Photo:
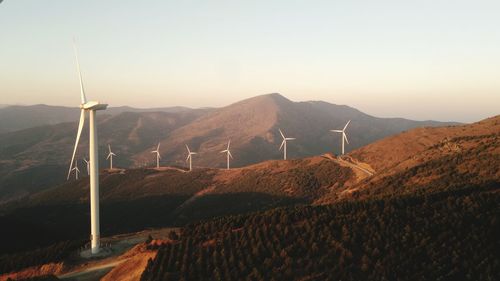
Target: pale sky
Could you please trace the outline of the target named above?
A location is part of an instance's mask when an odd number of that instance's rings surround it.
[[[420,120],[429,119],[469,122],[500,114],[500,1],[470,0],[361,1],[357,0],[341,1],[208,0],[148,1],[4,0],[0,5],[0,104],[45,104],[79,106],[79,88],[71,41],[76,36],[88,99],[104,101],[112,106],[157,107],[181,105],[190,107],[223,106],[256,95],[277,92],[295,101],[319,100],[352,106],[372,115],[383,117],[402,117]]]

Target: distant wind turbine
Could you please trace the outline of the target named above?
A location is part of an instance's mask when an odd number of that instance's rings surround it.
[[[87,158],[83,158],[83,159],[86,164],[87,174],[90,175],[90,161],[88,160],[85,159]]]
[[[116,156],[116,154],[114,154],[111,150],[109,143],[108,146],[109,151],[108,155],[106,159],[108,160],[109,158],[110,162],[110,170],[113,170],[113,156]]]
[[[283,140],[280,146],[279,150],[282,150],[280,149],[284,148],[284,160],[288,159],[287,158],[287,141],[295,140],[295,138],[289,138],[285,137],[284,133],[283,133],[280,128],[279,131],[283,139]]]
[[[345,131],[351,121],[350,119],[346,124],[342,130],[331,130],[331,132],[343,133],[342,134],[342,155],[344,155],[344,141],[348,143],[346,144],[349,144]]]
[[[75,176],[76,180],[78,180],[78,176],[80,172],[80,171],[77,164],[77,160],[75,158],[75,163],[73,169],[72,167],[71,171],[75,171]]]
[[[229,171],[230,167],[230,158],[233,159],[233,157],[230,151],[230,141],[229,139],[228,144],[226,150],[220,151],[220,153],[227,153],[227,168]]]
[[[159,168],[159,162],[161,158],[159,151],[160,146],[160,142],[159,142],[157,147],[156,150],[151,151],[151,153],[156,153],[156,157],[157,163],[156,167]]]
[[[78,72],[80,85],[81,103],[80,105],[81,111],[76,139],[68,173],[68,179],[73,168],[74,161],[77,148],[85,120],[85,113],[89,111],[89,147],[90,177],[90,193],[91,225],[91,254],[97,254],[100,250],[100,234],[99,211],[99,180],[98,157],[98,149],[96,111],[99,110],[104,110],[107,108],[107,104],[102,104],[97,101],[87,101],[84,90],[84,86],[77,54],[76,44],[74,44],[74,48],[77,68]]]
[[[189,171],[192,171],[192,155],[198,154],[195,152],[191,152],[187,144],[186,143],[187,152],[188,150],[188,155],[186,159],[187,162],[189,159]]]

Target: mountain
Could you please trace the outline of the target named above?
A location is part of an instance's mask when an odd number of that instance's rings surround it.
[[[142,167],[153,164],[154,160],[151,150],[160,140],[161,146],[162,165],[185,165],[186,150],[185,143],[198,153],[194,158],[193,162],[196,167],[225,167],[225,157],[219,153],[231,138],[231,151],[234,156],[233,167],[239,167],[271,159],[280,159],[282,154],[278,149],[281,139],[278,131],[279,127],[289,136],[298,138],[288,144],[288,158],[299,158],[317,155],[331,151],[338,152],[340,148],[340,136],[332,133],[328,130],[343,127],[348,120],[352,120],[347,131],[350,144],[347,147],[347,152],[387,136],[415,127],[450,125],[446,123],[430,121],[421,122],[395,118],[378,118],[370,116],[350,107],[322,102],[293,102],[278,94],[270,94],[252,98],[218,109],[193,109],[177,108],[171,112],[128,112],[98,115],[99,127],[100,168],[106,167],[107,144],[110,144],[117,155],[114,159],[115,167]],[[0,203],[41,190],[64,181],[72,150],[77,123],[62,123],[20,130],[0,135]],[[83,166],[82,158],[86,156],[88,137],[85,127],[81,140],[78,156],[81,169]],[[109,109],[111,113],[123,110],[133,110],[128,108]]]
[[[499,182],[499,130],[500,116],[472,124],[431,129],[434,133],[425,133],[419,128],[391,137],[361,148],[341,158],[329,154],[294,160],[271,160],[231,170],[208,168],[196,168],[192,173],[183,168],[174,167],[103,170],[101,174],[101,189],[103,234],[110,234],[139,230],[149,227],[178,226],[190,222],[231,214],[237,214],[296,204],[327,204],[348,201],[451,191],[474,187],[492,191]],[[88,176],[76,181],[69,181],[57,187],[32,195],[28,198],[5,205],[1,212],[8,221],[21,221],[29,225],[41,224],[43,230],[49,225],[56,229],[71,229],[72,231],[58,231],[59,236],[64,232],[67,238],[85,238],[78,236],[86,232],[88,221]],[[386,154],[384,158],[367,156],[380,154],[388,144],[402,156],[396,160],[394,155]],[[424,136],[428,136],[424,146],[415,148],[406,144],[416,142]],[[376,163],[386,161],[384,165]]]
[[[73,122],[79,118],[80,109],[76,107],[50,106],[51,105],[37,104],[39,105],[21,106],[17,105],[9,106],[10,105],[0,106],[0,134],[46,125],[52,125],[67,122]],[[148,108],[146,109],[135,108],[126,106],[120,107],[111,107],[106,110],[105,114],[115,115],[125,112],[167,112],[174,113],[185,112],[192,109],[185,107]]]
[[[296,158],[312,156],[331,151],[338,153],[340,149],[340,136],[334,134],[329,130],[342,128],[348,120],[352,121],[347,131],[350,143],[347,147],[347,151],[367,144],[387,136],[409,129],[417,127],[450,125],[450,123],[427,121],[420,122],[397,118],[378,118],[370,116],[348,106],[331,104],[324,102],[293,102],[278,94],[269,94],[252,98],[215,110],[183,127],[176,130],[161,142],[163,158],[170,164],[183,165],[185,158],[185,144],[198,153],[194,160],[197,165],[208,167],[224,167],[224,157],[217,153],[224,149],[230,138],[234,156],[234,165],[241,166],[270,159],[279,159],[283,153],[277,150],[282,140],[277,129],[282,129],[286,135],[297,139],[288,143],[288,154],[290,158]],[[134,158],[136,162],[143,162],[150,158],[149,151],[143,151]]]
[[[271,160],[235,169],[197,168],[190,173],[184,168],[174,167],[103,170],[101,174],[101,219],[103,236],[155,227],[183,226],[181,239],[162,246],[143,274],[143,280],[186,277],[185,279],[210,278],[219,274],[229,274],[233,280],[242,275],[265,279],[280,279],[298,276],[304,280],[331,278],[351,280],[368,279],[397,279],[407,273],[427,279],[462,276],[472,276],[467,278],[485,280],[495,272],[492,268],[496,246],[500,176],[498,169],[500,165],[500,115],[473,124],[426,129],[417,128],[379,141],[353,151],[341,158],[330,154],[294,160]],[[9,253],[3,260],[13,260],[17,252],[68,240],[86,239],[89,227],[88,176],[32,195],[28,198],[3,205],[0,209],[0,221],[5,230],[1,232],[0,252]],[[200,262],[214,255],[226,258],[231,265],[231,252],[244,256],[233,273],[227,273],[223,263],[210,262],[210,271],[197,272]],[[185,264],[163,264],[173,253],[188,257]],[[311,261],[299,273],[297,264],[302,256]],[[481,270],[470,266],[484,260]],[[421,259],[422,263],[407,262]],[[33,232],[42,234],[34,237]]]

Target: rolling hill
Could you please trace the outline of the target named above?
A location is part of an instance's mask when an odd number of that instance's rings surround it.
[[[304,159],[288,161],[272,160],[242,168],[227,170],[200,168],[190,172],[178,168],[168,167],[157,169],[135,169],[106,171],[101,174],[101,211],[102,233],[106,235],[141,230],[145,228],[182,225],[186,223],[224,215],[251,212],[285,205],[310,203],[318,199],[330,190],[357,181],[352,170],[326,157],[313,157]],[[66,239],[84,239],[88,230],[89,200],[89,188],[88,177],[76,181],[71,181],[57,187],[32,195],[28,198],[5,205],[0,210],[6,231],[1,234],[8,241],[19,236],[20,229],[29,228],[38,229],[45,234],[50,228],[55,234],[52,241],[49,234],[44,235],[38,243],[45,244]],[[19,246],[11,242],[0,245],[0,251],[12,251],[26,246],[21,240]],[[11,224],[16,226],[9,228]]]
[[[193,109],[179,108],[161,109],[168,112],[141,110],[130,108],[110,108],[111,115],[99,114],[100,167],[105,168],[106,145],[110,143],[117,156],[114,160],[116,167],[141,167],[152,165],[154,158],[150,151],[160,140],[163,165],[185,165],[185,144],[189,144],[193,150],[199,153],[194,160],[195,167],[223,167],[226,159],[219,153],[230,138],[234,157],[233,166],[239,167],[271,159],[280,159],[282,154],[278,150],[281,139],[278,132],[279,127],[287,134],[298,139],[289,143],[289,158],[299,158],[317,155],[330,151],[338,152],[340,145],[340,138],[329,131],[330,129],[341,128],[347,120],[352,120],[348,133],[350,144],[347,151],[411,128],[427,126],[443,126],[448,124],[430,121],[420,122],[395,118],[378,118],[370,116],[350,107],[315,101],[307,102],[293,102],[278,94],[270,94],[252,98],[218,109]],[[63,182],[70,157],[77,125],[73,122],[42,126],[0,134],[0,203],[24,196]],[[82,158],[87,155],[87,129],[84,129],[80,148],[77,157],[80,161],[80,168],[83,168]],[[73,114],[71,109],[64,109],[61,114],[70,118]],[[45,117],[52,109],[41,106]],[[34,114],[29,120],[34,118],[44,122],[50,122]]]
[[[103,236],[165,226],[186,226],[179,241],[162,247],[143,275],[143,281],[163,277],[192,279],[213,277],[216,269],[230,280],[242,274],[265,278],[284,278],[291,275],[312,279],[328,276],[350,280],[362,278],[389,278],[408,272],[423,274],[422,268],[429,268],[427,279],[463,275],[470,279],[479,274],[486,279],[496,272],[491,266],[495,247],[492,243],[498,218],[497,206],[500,177],[498,169],[500,165],[500,115],[474,124],[428,129],[414,129],[360,148],[341,158],[329,154],[294,160],[271,160],[248,166],[226,170],[210,168],[198,168],[191,172],[175,167],[104,170],[101,175],[101,219]],[[29,199],[10,203],[0,208],[0,219],[6,230],[1,235],[1,252],[13,254],[39,246],[47,246],[67,240],[85,239],[89,224],[88,191],[88,177],[31,195]],[[234,272],[225,272],[222,263],[210,263],[211,270],[198,272],[199,262],[205,257],[198,254],[203,248],[213,255],[220,255],[238,249],[251,260],[243,259]],[[318,265],[306,265],[303,271],[295,272],[296,264],[286,262],[287,257],[293,259],[306,255]],[[420,257],[426,261],[432,256],[441,266],[425,262],[419,268],[402,261]],[[167,263],[174,251],[182,256],[188,255],[185,266]],[[258,243],[259,239],[264,243],[276,245],[263,253]],[[380,235],[374,238],[359,233],[391,233],[387,239]],[[484,260],[480,274],[470,265]],[[454,227],[471,230],[455,237]],[[381,266],[395,268],[396,275],[380,270]],[[298,232],[308,234],[299,244]],[[327,240],[333,247],[318,247]],[[258,212],[250,215],[226,217],[250,212]],[[239,243],[244,237],[249,238],[247,245]],[[470,257],[470,262],[458,264],[456,260],[466,260]],[[455,250],[455,260],[446,254]],[[35,239],[29,233],[34,231],[40,234]],[[399,249],[395,255],[388,248]],[[376,252],[373,245],[381,245]]]
[[[442,191],[474,186],[494,188],[500,186],[500,131],[500,116],[495,116],[473,124],[438,128],[421,128],[390,137],[354,151],[345,158],[369,166],[375,170],[374,176],[365,179],[350,187],[342,194],[331,194],[321,199],[325,203],[332,203],[339,199],[352,198],[369,198],[419,193]]]
[[[69,164],[68,155],[71,156],[76,130],[75,123],[64,123],[60,124],[37,127],[0,135],[0,202],[10,199],[24,196],[64,182]],[[206,110],[191,110],[184,112],[173,113],[163,112],[126,112],[115,115],[103,115],[98,118],[100,134],[100,160],[102,166],[105,162],[106,152],[105,148],[107,143],[112,143],[114,151],[119,151],[119,155],[114,162],[124,167],[132,164],[130,158],[136,151],[142,151],[175,129],[188,123],[206,112]],[[83,131],[79,150],[80,170],[86,173],[82,159],[88,155],[82,151],[88,151],[88,129]]]
[[[417,149],[405,144],[422,137],[422,129],[415,129],[364,147],[340,159],[331,154],[287,161],[271,160],[248,166],[228,170],[209,168],[198,168],[188,173],[182,168],[175,167],[123,169],[101,172],[101,186],[103,233],[109,234],[139,230],[146,227],[175,226],[216,216],[244,213],[293,204],[325,204],[348,200],[359,200],[459,190],[468,187],[494,189],[498,185],[500,177],[497,167],[500,166],[498,116],[475,124],[432,129],[434,134],[423,134],[429,136],[425,148]],[[58,229],[72,229],[74,233],[68,233],[68,238],[85,232],[88,222],[88,177],[79,180],[67,182],[57,187],[32,195],[27,199],[5,205],[2,212],[9,221],[21,221],[31,225],[41,221]],[[390,168],[377,170],[370,167],[383,167],[371,161],[369,157],[356,159],[355,155],[377,155],[377,150],[385,149],[385,141],[396,149],[402,149],[401,158],[397,161],[390,154],[384,155],[391,161]],[[397,148],[393,145],[398,138],[402,144]]]

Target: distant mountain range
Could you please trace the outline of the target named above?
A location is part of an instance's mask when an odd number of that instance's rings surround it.
[[[98,113],[99,128],[100,168],[106,168],[107,143],[111,145],[117,156],[114,160],[116,166],[121,168],[151,166],[155,160],[151,150],[161,141],[162,165],[185,166],[185,143],[198,153],[193,160],[195,167],[223,167],[226,159],[220,152],[231,138],[231,149],[235,159],[232,166],[239,167],[271,159],[280,159],[282,154],[278,149],[281,139],[279,128],[288,136],[298,138],[287,145],[290,159],[307,157],[329,152],[340,153],[340,136],[329,131],[342,128],[348,120],[352,120],[347,130],[349,141],[345,151],[350,151],[388,136],[416,127],[443,126],[457,124],[432,121],[415,121],[398,118],[379,118],[368,115],[346,105],[337,105],[319,101],[293,102],[278,94],[270,94],[252,98],[221,108],[192,109],[181,107],[153,109],[137,109],[126,107],[114,108]],[[0,110],[0,129],[7,133],[0,134],[0,202],[21,197],[65,181],[77,127],[78,109],[38,105],[26,107],[7,107]],[[82,160],[88,153],[88,130],[85,127],[77,155],[81,170],[85,171]],[[39,125],[32,128],[25,127]]]
[[[73,122],[78,119],[80,109],[75,107],[51,106],[49,105],[39,104],[37,105],[24,106],[16,105],[0,105],[0,134],[36,127],[46,125],[52,125],[67,122]],[[191,110],[190,108],[184,107],[146,108],[147,109],[136,108],[125,106],[113,107],[108,108],[105,114],[115,115],[125,112],[163,112],[178,113]]]

